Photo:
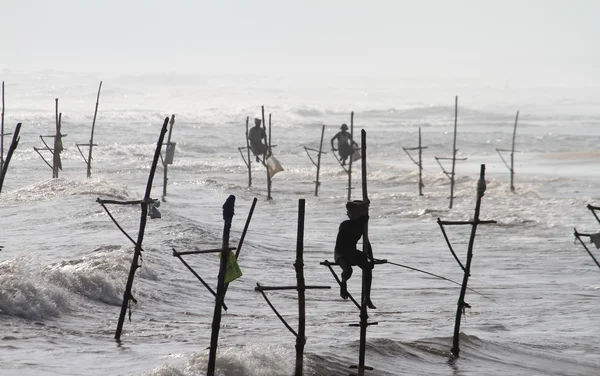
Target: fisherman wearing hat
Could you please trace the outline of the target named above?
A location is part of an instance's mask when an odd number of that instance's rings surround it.
[[[346,160],[353,152],[353,146],[358,146],[351,138],[349,131],[347,133],[348,127],[346,124],[342,124],[341,131],[336,134],[331,140],[331,146],[333,151],[338,151],[340,158],[342,167],[345,164]],[[338,147],[337,150],[334,146],[334,140],[338,139]]]
[[[368,212],[369,202],[359,201],[351,201],[346,203],[347,214],[350,220],[345,220],[340,224],[335,246],[334,259],[337,264],[342,268],[342,280],[340,288],[340,295],[345,301],[348,297],[347,286],[347,281],[351,278],[353,271],[352,266],[358,266],[363,270],[365,285],[365,303],[370,310],[376,308],[371,301],[370,296],[372,277],[373,262],[369,260],[368,255],[357,249],[357,243],[363,235],[365,225],[369,218]],[[367,246],[370,253],[372,254],[370,242]]]
[[[248,138],[250,142],[250,147],[253,153],[256,157],[256,162],[260,162],[259,156],[264,156],[267,151],[267,144],[266,146],[267,139],[266,134],[263,128],[261,128],[261,119],[255,118],[255,126],[249,130]],[[264,145],[262,142],[263,138],[265,141]]]

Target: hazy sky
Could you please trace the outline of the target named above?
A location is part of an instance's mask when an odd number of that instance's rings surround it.
[[[600,86],[600,1],[592,0],[347,0],[296,1],[276,0],[231,1],[223,0],[96,0],[0,0],[0,68],[19,70],[48,69],[119,74],[124,73],[169,72],[200,74],[249,74],[283,76],[319,76],[402,77],[420,79],[445,79],[466,78],[484,83],[531,82],[538,85]]]

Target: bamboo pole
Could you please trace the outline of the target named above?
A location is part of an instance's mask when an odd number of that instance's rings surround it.
[[[350,144],[352,152],[350,156],[347,173],[348,173],[348,190],[347,201],[351,201],[351,197],[352,171],[352,165],[353,159],[354,145],[353,130],[353,126],[354,112],[351,112],[350,131],[350,140],[351,138]]]
[[[20,140],[19,133],[20,133],[21,123],[17,123],[15,130],[13,133],[13,136],[11,144],[8,150],[6,159],[0,171],[0,193],[1,193],[5,177],[8,170],[8,167],[14,151],[17,147]]]
[[[168,133],[167,144],[166,143],[167,148],[165,151],[165,157],[166,158],[162,159],[163,163],[163,192],[162,197],[163,201],[167,194],[168,172],[167,154],[169,150],[169,148],[171,144],[171,139],[173,128],[175,121],[175,114],[171,115],[169,131]]]
[[[319,150],[317,158],[317,168],[316,177],[315,192],[315,196],[318,196],[319,185],[320,185],[319,179],[320,169],[320,165],[322,150],[323,141],[325,129],[325,125],[323,125],[322,128],[322,132],[320,142]]]
[[[5,103],[4,80],[2,83],[2,99],[1,97],[2,103],[2,107],[0,117],[0,171],[4,170],[3,169],[4,163],[4,125]]]
[[[57,126],[56,133],[54,140],[53,164],[53,168],[55,172],[55,178],[59,178],[59,170],[62,170],[62,164],[60,154],[63,150],[61,129],[62,123],[62,113],[59,113]]]
[[[221,307],[224,301],[226,288],[225,280],[225,276],[230,255],[229,244],[229,237],[232,220],[234,213],[235,199],[235,195],[230,195],[223,206],[223,215],[224,223],[222,247],[223,250],[221,254],[220,265],[218,277],[217,295],[213,317],[212,327],[211,340],[207,370],[207,376],[215,376],[216,353],[218,345],[218,341],[221,319]]]
[[[305,216],[305,200],[300,198],[299,202],[297,240],[296,255],[296,261],[294,265],[296,272],[297,281],[298,301],[299,322],[298,323],[298,334],[296,338],[296,361],[295,376],[302,376],[303,372],[303,353],[306,340],[305,331],[305,313],[305,287],[303,255],[304,222]],[[322,144],[323,135],[320,139]]]
[[[473,250],[477,227],[479,223],[479,219],[481,203],[482,198],[486,189],[485,174],[485,164],[482,164],[480,168],[480,176],[477,185],[477,198],[472,227],[467,250],[467,257],[460,294],[457,306],[455,325],[453,339],[453,344],[451,350],[452,354],[456,357],[458,357],[460,352],[459,345],[460,326],[462,313],[465,307],[468,307],[464,300],[466,292],[473,254]]]
[[[519,113],[519,111],[517,111],[515,119],[515,121],[512,140],[512,144],[510,157],[511,161],[510,176],[510,188],[513,193],[515,190],[514,183],[513,185],[514,179],[514,159],[515,147],[516,133],[518,121]]]
[[[151,199],[150,197],[153,180],[157,166],[165,134],[166,135],[169,118],[167,117],[164,121],[159,137],[155,151],[153,160],[149,175],[144,198],[145,203],[141,204],[141,213],[140,224],[137,241],[135,245],[133,257],[127,281],[115,336],[116,341],[120,341],[123,324],[129,301],[134,299],[131,292],[136,269],[140,267],[138,261],[141,255],[142,244],[148,213],[148,203]]]
[[[457,126],[458,104],[458,96],[455,96],[455,113],[454,126],[453,149],[452,161],[451,176],[451,186],[450,199],[449,208],[451,209],[453,205],[453,200],[455,180],[455,171],[456,155],[457,151],[456,148]]]
[[[91,178],[91,170],[92,152],[94,144],[93,143],[95,125],[97,114],[99,103],[99,98],[101,90],[102,84],[102,80],[99,85],[97,96],[97,100],[96,102],[93,120],[91,132],[89,146],[89,152],[87,160],[87,178]]]
[[[246,143],[247,153],[248,181],[248,187],[252,187],[252,180],[251,159],[251,151],[248,136],[249,138],[249,116],[247,116],[246,123]]]

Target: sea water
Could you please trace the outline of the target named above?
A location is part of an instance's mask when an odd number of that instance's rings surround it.
[[[267,78],[244,76],[183,76],[175,74],[103,77],[92,74],[4,71],[1,78],[6,81],[6,133],[22,121],[21,140],[11,162],[0,199],[0,337],[1,375],[119,375],[182,376],[206,374],[215,299],[172,253],[172,248],[181,251],[221,247],[223,203],[229,195],[236,195],[236,210],[231,231],[231,243],[236,246],[253,198],[259,199],[238,261],[244,276],[230,284],[220,328],[217,375],[293,375],[296,341],[254,289],[255,285],[294,285],[298,199],[306,199],[304,270],[307,284],[331,286],[330,290],[306,291],[306,340],[304,369],[306,375],[347,375],[358,362],[359,336],[359,312],[351,302],[342,300],[331,273],[318,263],[331,259],[339,223],[346,219],[347,175],[331,154],[329,141],[354,110],[354,135],[359,144],[361,128],[367,132],[367,179],[371,205],[369,234],[375,256],[462,282],[463,274],[444,241],[436,219],[466,221],[473,218],[480,166],[485,163],[487,188],[481,203],[481,220],[497,220],[497,224],[478,226],[469,286],[484,296],[468,291],[465,299],[471,306],[462,318],[459,360],[449,356],[460,287],[444,280],[389,264],[375,266],[371,299],[378,308],[370,311],[366,347],[366,364],[374,368],[368,375],[596,375],[600,373],[600,270],[573,236],[573,228],[591,234],[599,225],[585,205],[600,203],[597,190],[600,174],[600,103],[598,89],[484,87],[476,83],[436,85],[396,79]],[[127,314],[120,345],[113,340],[134,246],[114,224],[95,199],[134,200],[142,199],[161,125],[171,114],[177,115],[171,140],[177,143],[174,163],[169,166],[167,196],[159,208],[163,218],[147,220],[141,265],[134,279],[130,321]],[[252,187],[248,187],[248,172],[237,148],[245,146],[245,118],[260,117],[260,105],[271,115],[273,152],[286,170],[272,177],[272,201],[267,201],[265,167],[252,163]],[[55,134],[54,99],[58,97],[64,137],[63,168],[57,180],[33,148],[42,146],[39,136]],[[433,157],[452,157],[455,94],[458,98],[457,155],[456,174],[453,208],[449,209],[450,182]],[[294,329],[298,321],[297,293],[293,290],[267,293],[271,301]],[[216,254],[183,256],[202,278],[215,288],[219,262]],[[86,166],[75,144],[89,142],[98,81],[103,80],[95,132],[91,179],[86,179]],[[108,206],[114,218],[136,240],[140,217],[139,206]],[[520,111],[516,140],[514,193],[510,191],[509,173],[495,149],[510,149],[516,110]],[[445,228],[459,258],[465,262],[470,226],[454,226]],[[418,128],[422,132],[424,196],[418,195],[418,169],[401,148],[418,146]],[[322,125],[326,125],[318,197],[313,196],[316,171],[303,147],[318,149]],[[360,161],[353,164],[352,199],[362,199]],[[151,197],[161,198],[163,170],[159,162]],[[359,298],[361,270],[356,267],[348,291]]]

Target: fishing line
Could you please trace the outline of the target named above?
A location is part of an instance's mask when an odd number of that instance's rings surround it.
[[[461,286],[463,285],[455,281],[439,275],[429,272],[416,268],[401,264],[396,263],[389,261],[387,261],[387,263],[393,265],[411,270],[426,274],[452,283]],[[467,287],[467,289],[491,301],[495,303],[497,303],[496,301],[489,297],[471,288]]]

